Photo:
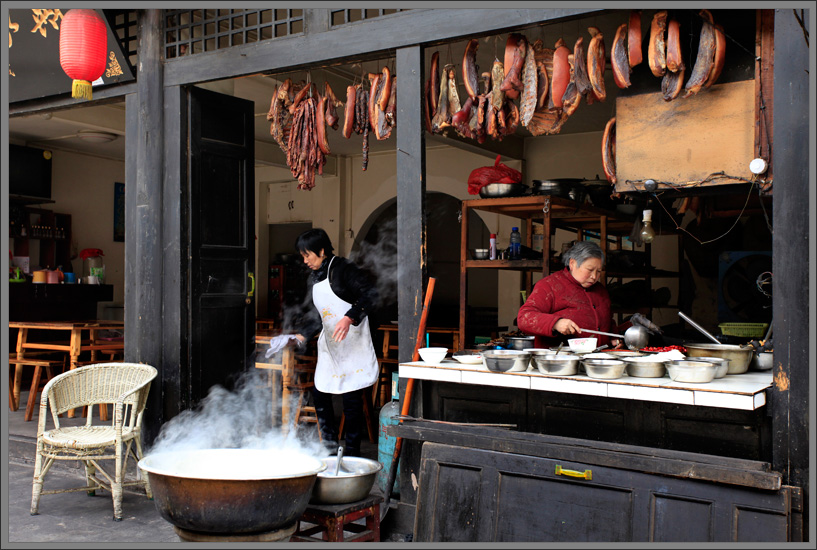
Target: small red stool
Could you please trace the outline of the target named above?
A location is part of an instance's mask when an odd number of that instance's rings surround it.
[[[366,498],[356,502],[340,504],[309,504],[298,521],[296,532],[290,537],[290,542],[361,542],[367,541],[380,542],[380,504],[384,497],[377,495],[370,495]],[[301,530],[301,522],[314,524],[314,526]],[[352,522],[366,517],[365,526]],[[344,531],[353,532],[354,536],[344,539]],[[311,536],[317,533],[322,533],[322,538]]]

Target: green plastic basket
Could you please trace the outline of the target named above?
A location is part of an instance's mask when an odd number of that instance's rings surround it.
[[[762,338],[765,334],[769,325],[766,323],[722,323],[718,325],[723,335],[752,338]]]

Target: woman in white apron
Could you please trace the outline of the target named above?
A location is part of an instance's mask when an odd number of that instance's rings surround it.
[[[333,255],[333,246],[324,229],[315,228],[302,233],[296,241],[296,247],[312,272],[308,284],[315,307],[296,337],[302,345],[320,331],[317,347],[318,358],[314,380],[313,398],[323,441],[331,454],[337,453],[338,428],[335,418],[332,398],[334,394],[341,394],[345,417],[345,456],[359,456],[362,437],[367,433],[363,408],[363,392],[374,384],[378,373],[378,365],[369,327],[368,316],[376,305],[378,297],[375,286],[364,273],[350,260]]]

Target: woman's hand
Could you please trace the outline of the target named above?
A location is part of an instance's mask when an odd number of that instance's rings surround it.
[[[352,324],[352,320],[349,316],[344,316],[336,325],[332,335],[333,339],[337,342],[343,341],[349,332],[349,328]]]
[[[572,334],[576,334],[580,332],[580,327],[573,321],[567,318],[560,318],[554,325],[554,329],[560,333],[566,335]]]

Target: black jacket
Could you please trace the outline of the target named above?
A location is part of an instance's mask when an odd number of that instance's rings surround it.
[[[373,312],[379,300],[379,296],[376,287],[369,277],[356,265],[346,258],[330,255],[323,262],[320,268],[311,273],[307,282],[307,290],[306,303],[312,303],[312,290],[314,285],[326,279],[329,265],[331,260],[330,288],[337,296],[352,305],[345,315],[351,318],[355,326],[359,325],[365,317]],[[316,308],[312,307],[306,317],[303,326],[299,332],[309,341],[322,329],[322,323],[319,313]]]

